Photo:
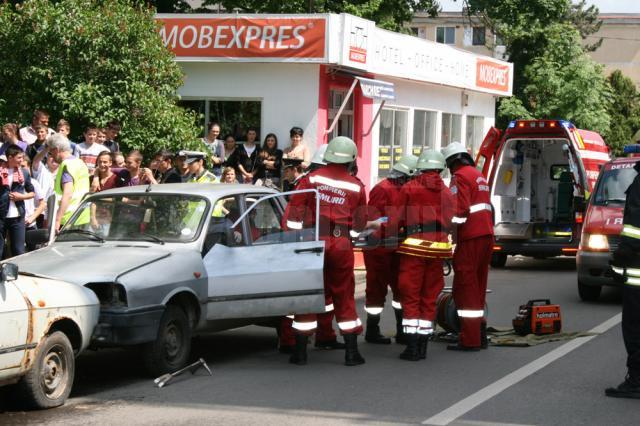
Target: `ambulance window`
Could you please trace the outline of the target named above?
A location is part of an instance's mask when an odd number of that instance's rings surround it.
[[[559,181],[563,172],[570,172],[570,168],[569,165],[562,164],[560,165],[552,165],[550,168],[550,175],[551,179],[555,181]]]

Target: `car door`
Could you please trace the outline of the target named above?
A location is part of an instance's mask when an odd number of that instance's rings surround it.
[[[476,158],[476,165],[486,178],[489,179],[493,164],[495,161],[495,156],[500,145],[501,138],[501,134],[500,130],[494,127],[491,127],[484,139]]]
[[[20,281],[0,281],[0,322],[1,326],[0,339],[0,379],[6,378],[18,372],[28,344],[29,317],[29,312],[27,302],[16,285]]]
[[[207,316],[209,320],[228,318],[250,318],[287,315],[297,313],[323,312],[324,308],[323,266],[324,260],[324,242],[318,239],[317,229],[287,230],[282,229],[282,217],[279,198],[296,193],[311,192],[317,197],[315,190],[306,190],[271,195],[239,196],[232,202],[224,202],[225,209],[215,208],[210,225],[225,229],[226,235],[222,235],[204,257],[204,263],[208,276],[208,293]],[[236,218],[232,213],[236,208],[234,202],[239,202],[242,213]],[[222,218],[220,211],[227,212],[230,217]]]

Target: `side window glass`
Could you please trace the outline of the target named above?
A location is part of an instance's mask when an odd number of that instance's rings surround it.
[[[221,244],[230,247],[241,245],[244,243],[242,234],[241,223],[236,228],[232,228],[234,223],[240,216],[239,202],[235,196],[220,199],[214,203],[212,214],[207,231],[202,251],[203,257],[215,244]]]
[[[258,196],[253,197],[249,195],[246,199],[247,209],[249,211],[244,220],[248,221],[252,245],[257,245],[278,244],[314,240],[315,227],[305,226],[301,229],[295,229],[285,230],[282,225],[283,219],[279,205],[286,206],[286,200],[284,196],[270,197],[266,198],[262,195],[260,200]]]

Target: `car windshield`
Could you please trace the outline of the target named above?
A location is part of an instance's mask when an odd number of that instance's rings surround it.
[[[83,240],[102,242],[110,240],[130,240],[161,244],[168,242],[184,243],[194,241],[198,237],[208,210],[208,201],[201,197],[177,194],[136,194],[108,195],[95,196],[85,201],[61,231],[58,237],[58,241]]]
[[[625,192],[638,173],[632,168],[634,164],[630,164],[629,167],[608,169],[603,171],[598,184],[594,200],[594,204],[599,205],[605,205],[611,203],[624,203],[626,199],[626,195]]]

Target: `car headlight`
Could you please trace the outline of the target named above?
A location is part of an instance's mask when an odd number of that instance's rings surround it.
[[[609,246],[607,236],[602,234],[584,234],[581,241],[582,249],[586,251],[609,251]]]
[[[127,306],[127,296],[126,291],[123,285],[115,283],[89,283],[84,286],[94,291],[100,302],[101,307],[105,307],[114,308]]]

